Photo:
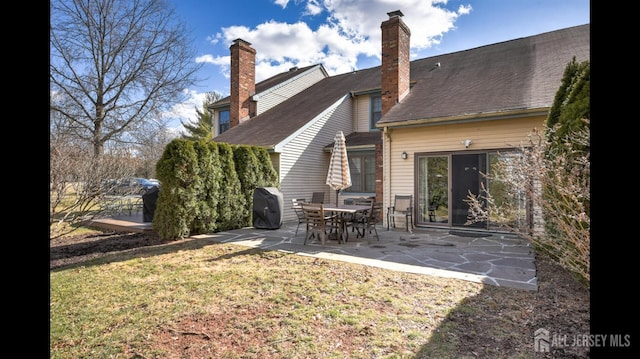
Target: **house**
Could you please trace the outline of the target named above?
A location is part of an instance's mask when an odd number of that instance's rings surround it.
[[[354,197],[376,197],[386,208],[392,205],[395,194],[411,194],[414,200],[413,218],[414,226],[465,227],[468,208],[464,201],[469,191],[478,195],[481,183],[492,187],[483,176],[497,162],[518,154],[514,149],[527,140],[527,136],[533,129],[542,127],[561,82],[565,66],[575,57],[578,62],[590,60],[590,24],[582,25],[457,52],[409,61],[410,30],[404,22],[400,11],[393,11],[382,25],[382,65],[329,77],[322,65],[291,69],[255,85],[255,50],[245,41],[238,39],[231,46],[231,96],[211,105],[218,128],[214,141],[267,147],[279,176],[285,204],[293,198],[310,198],[313,191],[325,191],[325,201],[336,201],[336,194],[325,183],[333,139],[338,130],[346,135],[353,186],[339,192],[339,200]],[[522,206],[523,219],[531,223],[533,205],[525,198],[510,198]],[[283,211],[283,220],[295,220],[295,213],[286,205]],[[490,223],[477,223],[472,227],[488,230],[497,229]]]

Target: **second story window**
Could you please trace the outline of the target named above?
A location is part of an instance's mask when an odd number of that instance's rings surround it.
[[[376,129],[375,125],[381,117],[381,98],[380,94],[370,95],[370,129]]]
[[[218,134],[221,134],[229,129],[230,125],[230,114],[229,110],[221,110],[220,112],[219,110],[218,130]]]

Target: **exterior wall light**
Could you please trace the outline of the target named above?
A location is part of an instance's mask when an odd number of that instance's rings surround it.
[[[408,157],[408,155],[406,151],[403,151],[401,154],[401,158],[404,160],[406,160]]]
[[[472,142],[472,140],[470,139],[466,139],[460,142],[466,147],[464,148],[469,148]]]

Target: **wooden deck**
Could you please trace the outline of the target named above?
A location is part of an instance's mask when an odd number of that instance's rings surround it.
[[[90,226],[113,231],[126,232],[149,232],[153,231],[151,222],[143,222],[143,214],[140,212],[129,215],[121,215],[105,218],[94,219],[90,222]]]

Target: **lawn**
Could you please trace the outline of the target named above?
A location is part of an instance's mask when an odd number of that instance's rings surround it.
[[[572,335],[589,333],[589,292],[578,284],[571,275],[543,259],[538,261],[539,288],[537,292],[490,286],[461,280],[397,272],[354,264],[212,242],[202,239],[187,239],[168,243],[111,251],[92,250],[102,255],[50,270],[50,358],[57,358],[431,358],[530,358],[535,354],[533,332],[542,327],[553,333]],[[549,358],[585,357],[588,347],[557,347],[549,354]],[[110,241],[107,235],[84,235],[82,245],[99,247]],[[72,251],[81,244],[77,241],[51,243],[52,250]]]

